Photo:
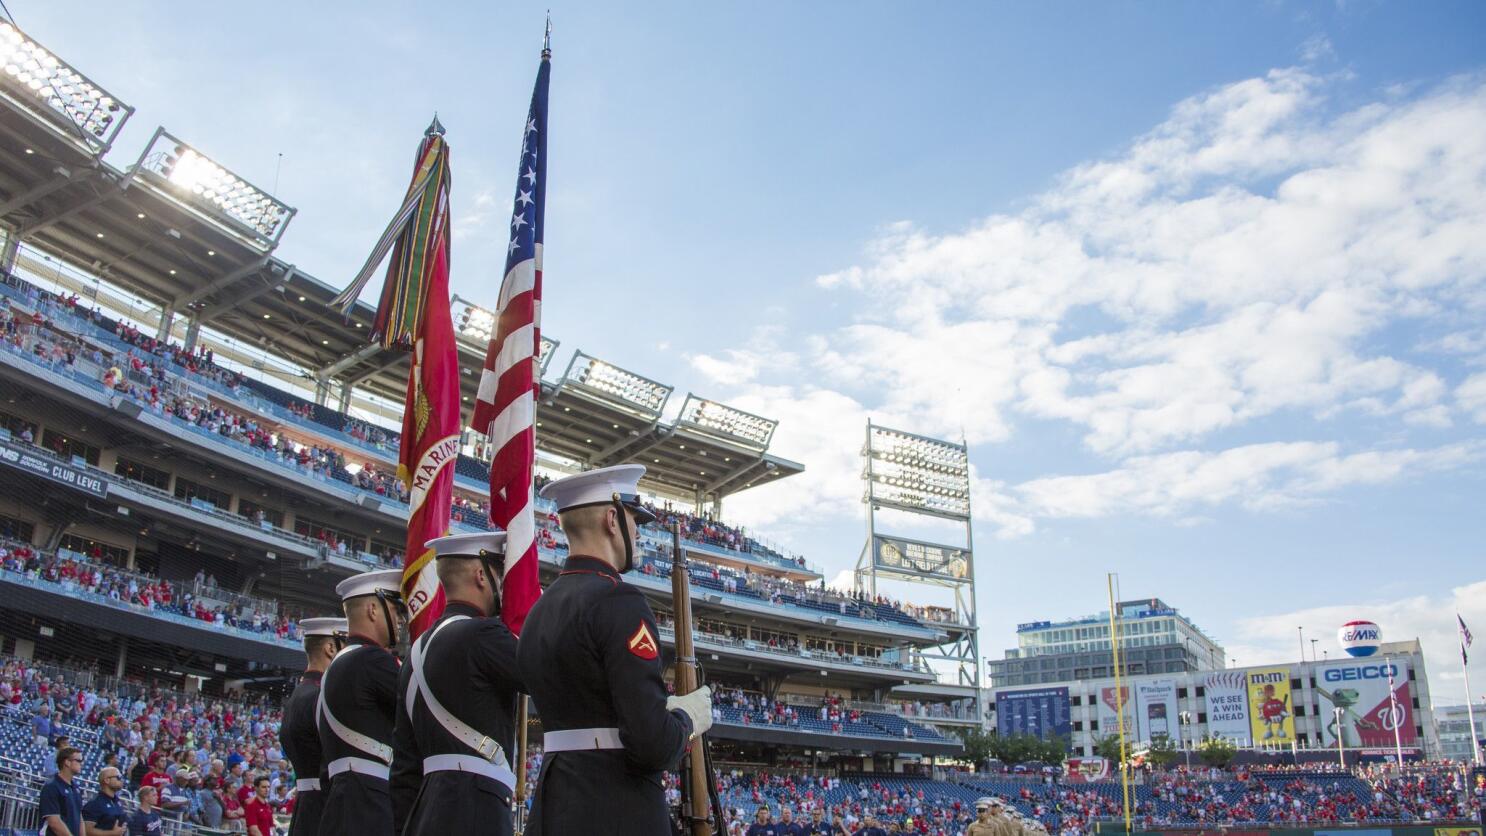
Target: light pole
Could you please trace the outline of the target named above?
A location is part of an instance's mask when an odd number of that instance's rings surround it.
[[[1344,746],[1342,719],[1344,711],[1341,707],[1334,707],[1333,712],[1335,725],[1333,726],[1337,740],[1339,763],[1343,771],[1345,771]]]
[[[1319,640],[1314,638],[1310,640],[1312,648],[1312,662],[1317,661],[1317,655],[1316,646]]]
[[[1192,720],[1192,716],[1190,712],[1182,710],[1179,714],[1179,723],[1181,728],[1182,734],[1183,747],[1185,751],[1186,765],[1187,772],[1190,772],[1191,764],[1191,732],[1190,727]]]

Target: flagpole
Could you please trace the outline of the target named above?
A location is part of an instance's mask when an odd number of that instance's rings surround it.
[[[1479,767],[1482,763],[1482,754],[1479,740],[1475,729],[1472,693],[1468,669],[1468,658],[1462,641],[1462,669],[1464,677],[1466,692],[1466,703],[1468,715],[1468,721],[1473,751],[1473,762]]]
[[[1394,728],[1396,755],[1396,764],[1398,772],[1402,776],[1404,762],[1401,744],[1400,727],[1403,721],[1403,712],[1399,707],[1396,695],[1396,687],[1393,674],[1394,668],[1391,662],[1391,657],[1385,657],[1385,663],[1388,667],[1391,709]]]
[[[1120,762],[1124,828],[1126,833],[1131,833],[1131,794],[1127,737],[1124,719],[1125,715],[1124,688],[1121,667],[1120,639],[1116,617],[1116,602],[1114,592],[1114,573],[1109,573],[1107,579],[1110,608],[1110,635],[1115,683],[1116,704],[1120,745]]]

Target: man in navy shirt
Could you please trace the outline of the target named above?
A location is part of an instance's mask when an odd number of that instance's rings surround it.
[[[86,836],[123,836],[126,832],[126,812],[116,794],[123,785],[122,776],[116,767],[104,767],[98,774],[99,792],[81,810],[86,829]]]
[[[82,801],[73,779],[81,772],[83,759],[80,750],[72,747],[65,747],[56,753],[57,772],[54,778],[46,783],[40,792],[39,811],[44,823],[46,836],[83,836],[82,825]]]
[[[155,808],[158,792],[154,787],[146,786],[140,789],[138,793],[138,801],[139,809],[128,818],[128,836],[155,836],[162,832],[161,816]]]
[[[877,818],[872,813],[864,813],[863,820],[863,826],[854,832],[852,836],[888,836],[887,831],[879,826]]]
[[[747,836],[780,836],[781,832],[776,824],[771,823],[771,811],[769,805],[760,805],[756,811],[756,822],[750,826],[746,832]]]
[[[824,810],[818,806],[811,810],[811,822],[803,826],[802,832],[808,836],[833,836],[838,830],[824,820]]]
[[[776,826],[779,836],[807,836],[807,831],[802,823],[793,822],[793,809],[788,806],[782,806],[780,812],[780,820]]]

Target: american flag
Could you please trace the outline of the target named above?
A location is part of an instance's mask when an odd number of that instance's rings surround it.
[[[1467,650],[1472,642],[1472,635],[1461,616],[1457,612],[1457,617],[1460,633],[1463,664],[1468,664],[1468,659]]]
[[[546,173],[546,135],[551,51],[549,39],[544,48],[524,130],[504,276],[497,308],[497,321],[488,346],[471,426],[485,433],[493,454],[490,471],[491,521],[507,532],[507,550],[502,587],[502,619],[518,635],[526,616],[540,594],[535,527],[533,473],[535,458],[534,414],[539,385],[540,319]]]

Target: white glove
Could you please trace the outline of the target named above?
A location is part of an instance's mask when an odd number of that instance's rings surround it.
[[[668,697],[666,703],[667,710],[680,710],[691,719],[693,726],[693,737],[703,734],[712,726],[711,705],[712,692],[709,686],[704,686],[688,694],[679,696],[673,695]]]

